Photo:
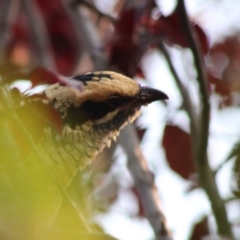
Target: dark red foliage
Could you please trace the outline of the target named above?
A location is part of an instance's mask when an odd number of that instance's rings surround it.
[[[109,59],[110,65],[111,63],[112,68],[116,68],[121,72],[131,77],[134,75],[136,64],[133,59],[138,47],[137,46],[137,45],[134,41],[133,36],[135,28],[135,9],[128,9],[130,10],[123,11],[120,16],[115,26],[115,33],[108,45],[110,53]]]
[[[57,74],[45,68],[41,67],[37,68],[36,68],[31,72],[30,77],[30,78],[32,85],[32,87],[34,87],[41,84],[52,84],[56,83],[61,82],[61,80]]]
[[[182,24],[177,7],[176,10],[170,15],[166,17],[165,16],[161,16],[160,18],[156,20],[152,20],[148,26],[150,33],[154,36],[166,41],[169,44],[174,44],[179,45],[183,47],[189,47],[189,44],[186,37],[186,32]],[[203,53],[207,53],[209,49],[209,45],[208,40],[206,35],[200,26],[197,24],[192,23],[192,25],[198,36],[202,49]]]
[[[155,1],[146,2],[133,7],[128,9],[123,9],[119,16],[119,18],[114,25],[115,29],[114,35],[108,43],[109,55],[109,61],[112,68],[118,70],[131,77],[137,72],[138,64],[142,56],[149,47],[157,48],[159,43],[164,40],[170,44],[176,44],[185,47],[189,47],[185,29],[181,20],[178,7],[170,16],[166,17],[162,15],[157,19],[152,19],[151,12],[156,8]],[[198,24],[191,23],[199,39],[202,50],[205,54],[208,52],[209,48],[208,40],[206,35],[202,29]]]
[[[50,84],[59,83],[60,85],[67,86],[65,85],[73,87],[80,91],[82,90],[82,85],[81,81],[73,80],[64,76],[61,75],[42,67],[41,67],[34,69],[30,74],[30,80],[32,84],[32,88],[33,87],[37,85],[45,83],[46,84]]]
[[[204,236],[205,237],[208,236],[210,234],[209,231],[207,217],[204,217],[203,219],[194,226],[191,237],[190,236],[189,240],[202,240]]]
[[[119,36],[120,35],[124,40],[125,36],[127,38],[132,35],[135,29],[136,19],[137,18],[136,13],[136,9],[132,8],[130,9],[124,10],[120,15],[119,19],[117,22],[115,26],[115,30]]]
[[[142,55],[147,48],[142,42],[140,38],[139,31],[141,26],[142,18],[149,17],[149,13],[155,5],[155,1],[146,1],[134,7],[128,9],[124,9],[121,11],[118,19],[114,26],[115,27],[115,31],[113,36],[110,40],[108,44],[109,56],[109,62],[112,68],[115,69],[131,77],[135,76],[136,69]]]
[[[170,125],[166,125],[164,132],[163,140],[162,143],[166,153],[167,160],[171,169],[177,173],[184,178],[188,180],[190,175],[195,172],[195,168],[193,158],[191,138],[190,135],[177,126]]]

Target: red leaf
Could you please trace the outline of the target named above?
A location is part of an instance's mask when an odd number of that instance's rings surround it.
[[[150,22],[148,27],[151,33],[155,36],[161,37],[160,38],[160,39],[164,39],[167,43],[171,44],[175,44],[179,45],[183,47],[189,47],[189,45],[188,41],[186,37],[186,32],[183,26],[182,25],[179,15],[177,7],[176,9],[171,15],[166,17],[162,16],[157,20],[153,20]],[[191,23],[197,34],[199,39],[202,50],[205,53],[207,53],[209,49],[209,45],[207,37],[205,33],[199,25],[194,23]]]
[[[36,68],[31,72],[30,77],[30,78],[32,85],[32,87],[34,87],[41,84],[52,84],[56,83],[61,82],[60,76],[47,69],[42,67],[38,67],[40,68]]]
[[[177,173],[185,179],[189,179],[190,175],[195,172],[195,168],[193,159],[192,150],[192,146],[191,139],[190,135],[177,126],[167,125],[166,126],[164,132],[163,142],[162,143],[165,150],[168,162],[171,169]]]
[[[190,240],[202,240],[204,236],[205,236],[205,237],[209,235],[209,231],[207,217],[204,217],[203,219],[196,224],[195,225],[193,229],[192,236],[191,234]]]
[[[120,13],[119,19],[116,24],[115,27],[115,31],[124,38],[126,36],[131,36],[134,31],[135,28],[134,28],[136,20],[136,9],[132,8],[130,9],[125,10]]]
[[[108,44],[108,48],[110,52],[109,61],[113,68],[117,68],[118,70],[119,71],[129,76],[133,76],[135,71],[132,69],[135,68],[134,64],[132,60],[135,52],[137,48],[136,45],[133,40],[133,36],[135,29],[135,19],[136,9],[131,8],[121,13],[118,21],[116,22],[115,27],[115,33],[113,37]]]
[[[148,1],[142,1],[137,4],[133,4],[132,8],[124,8],[115,24],[115,31],[107,46],[109,51],[109,61],[112,69],[116,69],[121,72],[128,76],[133,77],[137,69],[139,61],[140,61],[143,54],[147,50],[148,46],[147,42],[149,41],[148,36],[143,36],[143,31],[148,32],[143,29],[143,24],[146,25],[149,21],[152,11],[156,6],[156,2],[153,0]]]
[[[146,46],[140,46],[142,45],[139,40],[139,34],[138,30],[141,25],[141,20],[143,19],[144,15],[148,15],[149,19],[149,13],[155,5],[155,1],[146,1],[141,4],[139,4],[131,8],[125,9],[120,13],[118,21],[115,24],[115,32],[112,39],[108,42],[109,56],[109,61],[113,69],[116,69],[121,72],[128,76],[133,77],[136,71],[137,65],[140,60],[142,55],[146,49]]]
[[[82,82],[75,79],[64,77],[66,76],[63,76],[51,71],[48,69],[41,67],[40,67],[33,70],[30,75],[30,79],[33,87],[37,85],[45,83],[50,84],[59,83],[64,86],[70,86],[77,89],[77,90],[81,92],[82,90],[82,86],[83,86]]]
[[[116,69],[121,72],[130,77],[134,77],[135,70],[137,63],[134,59],[136,52],[138,52],[137,46],[134,44],[130,38],[127,38],[123,40],[119,39],[114,42],[111,43],[110,52],[110,57],[109,61],[113,69]]]

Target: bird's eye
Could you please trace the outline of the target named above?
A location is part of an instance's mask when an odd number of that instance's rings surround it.
[[[115,108],[119,106],[120,106],[120,105],[122,101],[121,97],[117,96],[111,96],[107,99],[109,100],[107,101],[110,107],[111,106],[113,108]]]

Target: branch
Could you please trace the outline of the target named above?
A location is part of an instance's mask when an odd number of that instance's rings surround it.
[[[195,64],[198,75],[199,91],[201,95],[202,101],[202,108],[200,124],[200,129],[198,133],[198,140],[196,143],[194,151],[195,153],[195,161],[201,184],[203,188],[206,192],[211,203],[212,208],[218,228],[219,234],[223,236],[229,237],[233,240],[233,237],[230,224],[228,220],[224,203],[220,196],[214,177],[214,175],[211,169],[209,164],[207,155],[208,137],[209,128],[210,110],[210,106],[208,98],[207,83],[207,76],[203,57],[200,50],[198,38],[188,19],[184,2],[184,0],[178,0],[178,8],[183,27],[188,41],[193,54]]]
[[[140,196],[146,216],[152,226],[155,233],[156,239],[161,240],[171,240],[172,238],[171,234],[167,226],[165,217],[162,211],[157,189],[154,180],[153,174],[149,170],[146,160],[143,155],[139,145],[139,141],[135,130],[132,125],[127,125],[122,131],[119,137],[119,141],[122,146],[126,152],[128,157],[128,168],[132,175],[134,179],[135,186]],[[131,136],[131,138],[128,137]]]

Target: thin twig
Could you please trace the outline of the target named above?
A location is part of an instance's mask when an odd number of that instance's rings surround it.
[[[207,154],[208,138],[209,128],[210,110],[210,106],[208,98],[207,83],[207,77],[206,70],[203,57],[200,50],[200,46],[198,38],[194,30],[190,24],[186,11],[184,0],[178,0],[178,8],[180,17],[182,24],[184,30],[191,49],[193,54],[196,68],[198,75],[199,91],[201,95],[202,101],[202,106],[200,126],[200,130],[198,133],[198,141],[196,142],[195,153],[195,160],[197,169],[199,176],[200,182],[203,188],[206,192],[211,203],[212,208],[218,228],[218,231],[220,235],[228,237],[233,238],[231,227],[227,217],[226,210],[224,203],[220,196],[214,177],[214,175],[210,167],[208,160]]]
[[[182,95],[183,101],[183,105],[185,108],[187,113],[188,113],[190,120],[191,128],[191,132],[193,136],[193,139],[197,139],[198,125],[197,114],[195,109],[192,104],[192,102],[190,98],[190,96],[186,88],[182,82],[173,64],[169,53],[163,42],[160,42],[159,47],[159,48],[163,54],[166,60],[170,70],[174,78],[179,90],[180,90],[180,94]]]
[[[117,22],[115,21],[117,20],[113,17],[105,13],[102,13],[97,7],[90,3],[84,0],[73,0],[75,1],[71,2],[71,6],[74,8],[75,8],[79,5],[81,5],[85,6],[89,9],[93,11],[98,14],[99,18],[104,18],[112,22],[113,23]]]
[[[219,165],[215,170],[214,172],[215,176],[222,168],[227,163],[235,157],[236,159],[240,154],[240,142],[236,143],[231,151],[228,155],[226,159],[221,163]]]
[[[229,197],[225,199],[224,200],[225,203],[228,203],[232,201],[238,201],[239,203],[239,199],[240,200],[238,196],[233,196]]]

